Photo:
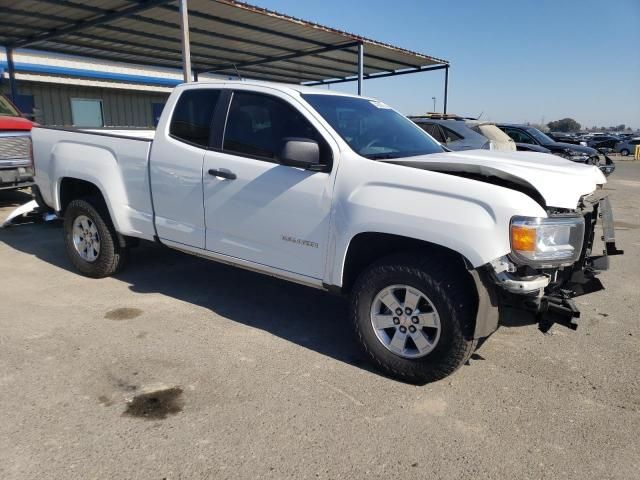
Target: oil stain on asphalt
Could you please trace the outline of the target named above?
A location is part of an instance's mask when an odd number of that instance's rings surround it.
[[[124,308],[119,308],[106,312],[104,318],[111,320],[127,320],[135,318],[141,315],[143,311],[137,308],[130,308],[126,307]]]
[[[165,387],[150,389],[144,391],[134,396],[128,403],[128,405],[123,415],[153,420],[164,419],[169,415],[174,415],[182,411],[184,405],[182,399],[183,390],[179,387],[175,386],[173,387]]]

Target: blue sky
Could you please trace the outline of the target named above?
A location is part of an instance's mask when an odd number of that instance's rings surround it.
[[[395,45],[449,60],[451,64],[449,106],[450,112],[474,116],[483,112],[483,118],[495,121],[532,122],[548,121],[570,116],[585,126],[608,126],[623,123],[640,129],[640,0],[579,1],[575,0],[539,0],[535,1],[473,0],[248,0],[253,4]],[[442,109],[443,71],[364,81],[364,93],[381,99],[408,115],[432,110],[432,97],[437,96],[438,111]],[[356,85],[347,83],[331,88],[354,92]]]

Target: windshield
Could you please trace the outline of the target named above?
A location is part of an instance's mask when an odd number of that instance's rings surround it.
[[[557,143],[555,141],[545,134],[539,130],[535,128],[529,127],[530,128],[526,128],[526,131],[536,139],[541,145]]]
[[[19,112],[13,106],[6,98],[1,95],[0,96],[0,115],[7,116],[20,116]]]
[[[357,154],[370,159],[390,159],[442,152],[445,151],[438,143],[425,133],[411,121],[379,101],[337,95],[317,94],[303,94],[302,96],[333,128],[348,144]]]

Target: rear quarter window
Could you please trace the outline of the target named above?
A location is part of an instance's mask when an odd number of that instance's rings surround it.
[[[463,136],[446,127],[442,126],[442,127],[446,142],[449,143],[461,140],[464,138]]]
[[[418,123],[417,125],[439,142],[446,143],[446,141],[442,132],[437,124],[423,123]]]
[[[180,141],[204,148],[208,148],[213,116],[217,104],[221,95],[221,90],[209,89],[194,89],[183,92],[179,98],[171,118],[170,127],[170,135]]]

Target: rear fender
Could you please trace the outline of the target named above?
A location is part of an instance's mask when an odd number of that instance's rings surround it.
[[[61,190],[62,183],[65,178],[81,180],[91,183],[100,191],[107,207],[112,221],[116,230],[123,234],[131,234],[136,230],[127,214],[128,206],[127,195],[114,152],[106,148],[71,142],[61,142],[55,145],[51,153],[50,161],[54,190],[53,206],[56,211],[62,213]]]

